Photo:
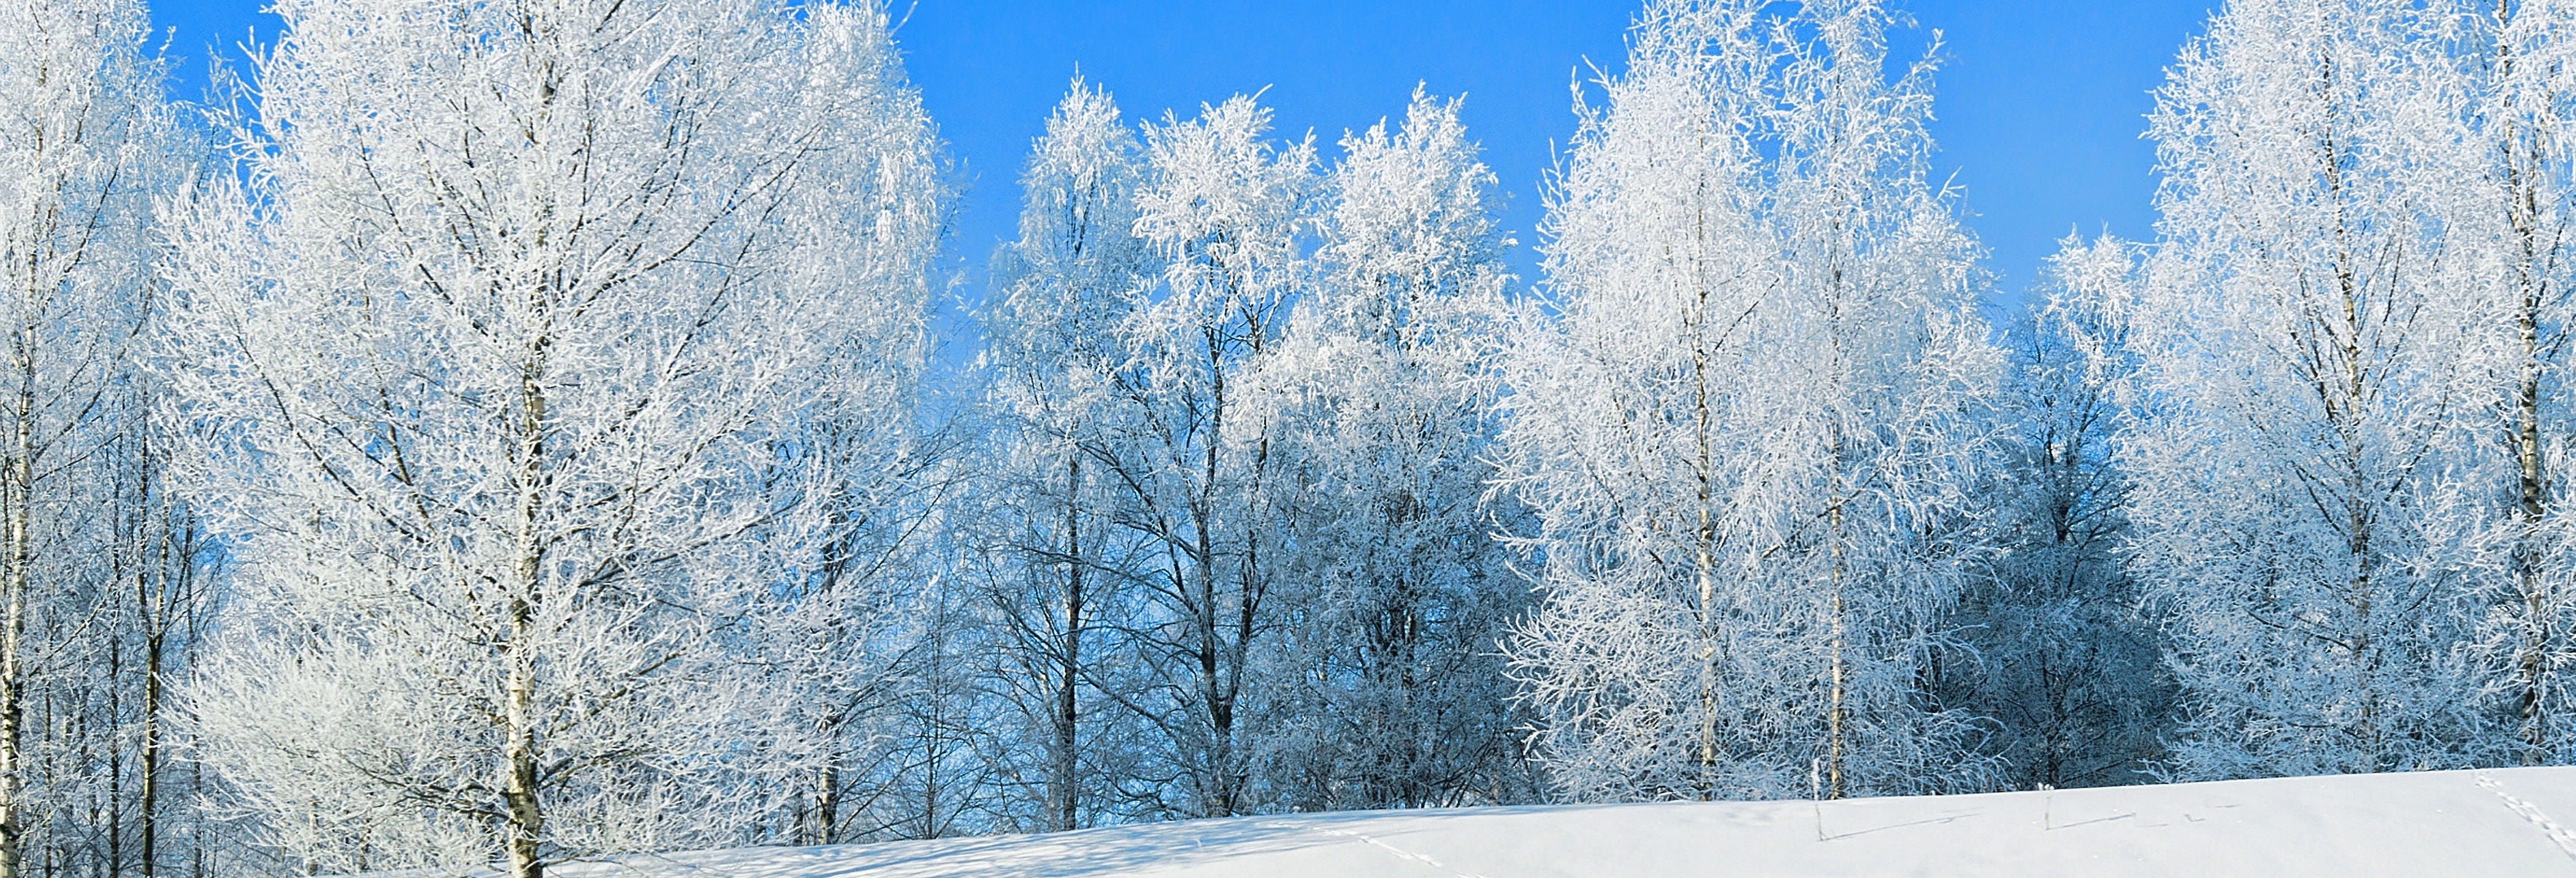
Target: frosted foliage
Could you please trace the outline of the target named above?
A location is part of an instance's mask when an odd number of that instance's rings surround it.
[[[277,0],[278,40],[215,79],[215,108],[173,112],[138,0],[0,0],[0,872],[573,876],[692,848],[816,845],[754,864],[826,863],[848,842],[1094,828],[1127,858],[1120,823],[1287,812],[1583,801],[1821,799],[2285,775],[2544,766],[2576,759],[2576,259],[2576,0],[2228,0],[2168,70],[2146,133],[2158,149],[2157,240],[2064,238],[2004,330],[1929,134],[1940,34],[1909,59],[1911,19],[1890,0],[1645,0],[1615,72],[1574,87],[1575,129],[1546,184],[1539,279],[1512,278],[1495,177],[1453,101],[1417,87],[1400,112],[1326,142],[1280,134],[1256,96],[1138,119],[1077,76],[1031,145],[1016,236],[978,273],[940,261],[953,173],[875,0]],[[966,364],[931,357],[933,294],[983,277]],[[1912,805],[1826,802],[1803,812],[1821,838],[1839,814]],[[1316,862],[1394,850],[1355,842],[1288,851]],[[2039,795],[2036,828],[2067,828],[2066,796]]]
[[[160,103],[159,66],[136,53],[147,29],[141,7],[125,2],[11,2],[0,5],[0,318],[7,328],[0,361],[0,522],[7,524],[0,573],[14,596],[31,587],[71,583],[106,552],[114,512],[110,447],[125,425],[145,418],[128,387],[151,292],[151,199],[166,192],[177,175],[171,119]]]
[[[2492,427],[2505,441],[2491,471],[2506,489],[2501,508],[2489,508],[2479,538],[2481,569],[2493,587],[2477,595],[2485,610],[2478,646],[2481,679],[2498,715],[2511,730],[2491,743],[2500,758],[2527,764],[2564,763],[2576,750],[2576,696],[2565,674],[2576,660],[2576,521],[2569,516],[2570,413],[2567,382],[2571,271],[2569,225],[2576,211],[2576,145],[2566,121],[2576,114],[2576,59],[2565,23],[2576,18],[2576,7],[2556,0],[2497,3],[2465,18],[2462,48],[2474,89],[2464,106],[2473,192],[2451,203],[2446,219],[2455,251],[2471,263],[2462,290],[2476,290],[2482,346],[2475,354],[2501,422]]]
[[[1271,114],[1248,97],[1238,96],[1204,110],[1199,118],[1185,121],[1170,118],[1146,131],[1150,180],[1137,194],[1136,232],[1164,259],[1165,298],[1140,304],[1130,336],[1152,346],[1138,357],[1155,381],[1215,381],[1201,350],[1206,327],[1217,327],[1223,354],[1257,349],[1273,331],[1274,313],[1301,281],[1305,266],[1299,223],[1316,158],[1310,141],[1282,150],[1266,140]]]
[[[147,544],[164,508],[144,447],[150,407],[141,373],[152,355],[146,334],[158,285],[151,273],[153,199],[167,195],[183,175],[184,139],[162,99],[163,63],[141,51],[151,32],[144,8],[122,0],[12,0],[0,3],[0,560],[0,788],[0,873],[23,875],[33,861],[92,871],[110,865],[81,842],[117,835],[116,818],[130,820],[138,740],[165,741],[129,690],[141,676],[117,664],[138,641],[130,596],[158,582]],[[180,836],[165,821],[161,854]],[[146,805],[172,811],[168,798]]]
[[[1520,611],[1525,591],[1488,532],[1517,515],[1516,503],[1485,503],[1495,377],[1489,365],[1497,325],[1506,315],[1500,236],[1488,211],[1494,181],[1458,118],[1458,103],[1437,101],[1417,91],[1398,130],[1384,123],[1342,139],[1343,156],[1324,183],[1317,281],[1298,301],[1293,322],[1252,376],[1265,417],[1281,426],[1271,452],[1287,462],[1273,483],[1287,547],[1279,566],[1290,591],[1274,679],[1299,681],[1265,695],[1287,724],[1264,738],[1267,772],[1293,809],[1412,807],[1509,800],[1529,795],[1496,643]]]
[[[1267,140],[1270,113],[1239,95],[1186,121],[1170,117],[1146,130],[1147,181],[1138,191],[1135,233],[1149,243],[1162,271],[1155,284],[1139,287],[1120,331],[1126,349],[1118,377],[1121,398],[1105,464],[1127,488],[1121,522],[1154,544],[1155,559],[1144,578],[1157,622],[1142,651],[1155,679],[1170,687],[1148,711],[1168,737],[1166,755],[1179,782],[1166,792],[1168,808],[1198,817],[1236,814],[1252,806],[1240,707],[1265,681],[1247,679],[1253,640],[1271,624],[1270,586],[1262,484],[1270,475],[1272,425],[1246,406],[1238,379],[1278,332],[1279,311],[1308,271],[1300,226],[1316,158],[1310,141],[1281,147]]]
[[[166,192],[177,175],[171,119],[160,103],[160,67],[136,53],[148,30],[141,7],[125,2],[13,2],[0,4],[0,317],[7,329],[0,358],[0,452],[0,579],[13,601],[30,597],[47,620],[31,627],[48,632],[73,623],[52,613],[80,614],[83,607],[49,605],[96,571],[114,526],[114,455],[107,452],[124,425],[144,418],[129,385],[151,294],[151,199]]]
[[[1607,108],[1588,111],[1550,205],[1547,260],[1557,321],[1521,328],[1506,366],[1508,423],[1499,453],[1503,484],[1534,507],[1540,526],[1520,542],[1538,563],[1546,603],[1509,651],[1541,722],[1533,742],[1563,795],[1580,798],[1765,797],[1949,790],[1979,784],[1986,765],[1964,755],[1969,720],[1932,704],[1918,688],[1965,563],[1980,551],[1959,518],[1988,446],[1976,416],[1994,399],[1997,357],[1967,305],[1973,246],[1925,175],[1928,62],[1891,81],[1882,74],[1889,12],[1871,3],[1811,4],[1791,14],[1758,2],[1657,3],[1633,32],[1627,72],[1602,84]]]
[[[1115,792],[1126,772],[1113,768],[1134,742],[1130,712],[1103,691],[1127,691],[1111,637],[1120,620],[1123,572],[1139,540],[1114,523],[1121,493],[1110,421],[1122,395],[1116,382],[1127,355],[1123,333],[1135,293],[1158,268],[1135,229],[1135,194],[1145,175],[1137,142],[1107,94],[1078,80],[1050,118],[1024,175],[1020,238],[996,256],[996,299],[985,311],[986,406],[993,418],[993,464],[975,490],[977,547],[994,564],[986,590],[1003,636],[990,683],[1010,707],[995,758],[1020,793],[1005,810],[1005,825],[1071,830],[1116,812]]]
[[[2440,207],[2463,174],[2442,145],[2456,134],[2446,109],[2459,95],[2442,54],[2449,10],[2440,3],[2268,0],[2233,3],[2171,71],[2151,124],[2165,179],[2159,198],[2164,236],[2127,321],[2139,364],[2140,425],[2123,438],[2119,459],[2134,481],[2129,509],[2137,531],[2129,569],[2170,620],[2175,672],[2189,713],[2171,771],[2195,778],[2432,768],[2470,762],[2478,723],[2463,646],[2469,639],[2463,537],[2492,485],[2477,481],[2488,428],[2462,355],[2469,345],[2465,261],[2442,245]]]
[[[984,364],[996,373],[994,390],[1013,417],[1028,421],[1019,441],[1055,448],[1034,453],[1069,454],[1085,423],[1096,420],[1109,375],[1125,358],[1120,332],[1130,296],[1154,270],[1144,240],[1136,236],[1135,192],[1142,179],[1135,137],[1121,126],[1118,110],[1108,96],[1077,81],[1050,120],[1022,182],[1028,198],[1021,215],[1020,239],[996,258],[1004,293],[986,315],[989,345]]]
[[[1957,617],[1971,644],[1941,682],[1951,691],[1944,703],[1991,717],[1996,722],[1988,745],[2006,761],[2009,786],[2061,788],[2138,782],[2150,776],[2174,714],[2174,692],[2162,665],[2164,644],[2153,618],[2140,611],[2134,582],[2125,573],[2119,551],[2127,537],[2127,481],[2113,458],[2114,439],[2127,422],[2135,365],[2121,320],[2134,298],[2141,247],[2106,237],[2088,242],[2070,236],[2043,268],[2036,292],[2046,296],[2009,336],[2012,361],[2006,384],[2009,466],[1993,475],[1993,525],[2004,542],[1988,576],[1972,580]]]
[[[323,869],[482,865],[505,856],[518,876],[572,856],[722,842],[769,809],[784,786],[764,779],[799,766],[790,694],[750,656],[746,631],[793,623],[779,597],[826,565],[907,421],[938,210],[934,140],[872,6],[554,1],[463,6],[289,0],[281,40],[255,60],[257,113],[231,120],[245,185],[223,175],[179,209],[169,271],[183,289],[178,344],[199,356],[178,378],[220,528],[238,542],[237,611],[188,697],[208,769],[232,785],[276,845]]]

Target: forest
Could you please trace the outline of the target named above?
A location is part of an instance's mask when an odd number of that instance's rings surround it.
[[[0,878],[497,871],[512,878],[618,853],[1036,832],[1229,815],[1556,802],[1807,799],[2576,763],[2576,1],[2231,0],[2178,50],[2142,128],[2158,153],[2155,240],[2068,237],[2030,290],[1998,290],[1927,136],[1939,63],[1892,0],[1644,0],[1619,63],[1578,91],[1535,241],[1511,241],[1459,99],[1429,93],[1331,142],[1282,135],[1255,96],[1136,116],[1076,76],[1019,170],[1019,233],[962,294],[946,255],[957,179],[876,0],[275,0],[285,29],[195,103],[174,101],[142,0],[0,0]],[[941,297],[971,300],[966,361],[934,355]],[[1514,276],[1514,247],[1536,248],[1539,277]]]

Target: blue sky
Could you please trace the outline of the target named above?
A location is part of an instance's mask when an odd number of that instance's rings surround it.
[[[1108,88],[1133,120],[1193,114],[1200,103],[1264,89],[1283,138],[1313,132],[1321,144],[1400,112],[1416,81],[1441,95],[1467,94],[1464,116],[1509,196],[1503,220],[1522,244],[1514,263],[1532,276],[1543,177],[1573,126],[1568,85],[1594,65],[1614,71],[1623,55],[1623,31],[1641,0],[1415,0],[1305,3],[1169,0],[896,0],[905,62],[969,183],[950,250],[952,264],[971,273],[1014,227],[1017,171],[1032,139],[1075,71]],[[2164,65],[2205,23],[2217,0],[2070,2],[2063,0],[1898,0],[1924,31],[1941,30],[1945,41],[1933,132],[1942,149],[1937,165],[1963,189],[1970,224],[1991,252],[2001,302],[2013,302],[2039,263],[2071,228],[2141,238],[2152,235],[2153,149],[2138,138]],[[201,88],[208,45],[236,45],[250,29],[271,37],[277,20],[260,12],[261,0],[163,0],[153,11],[185,73],[177,88],[191,97]]]

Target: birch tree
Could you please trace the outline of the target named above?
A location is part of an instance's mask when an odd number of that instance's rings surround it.
[[[2466,368],[2468,303],[2438,213],[2459,168],[2445,157],[2457,131],[2444,117],[2461,95],[2448,74],[2446,6],[2368,0],[2242,0],[2229,5],[2170,71],[2149,129],[2161,156],[2161,242],[2129,325],[2147,410],[2120,445],[2120,466],[2133,476],[2128,512],[2137,530],[2129,572],[2169,618],[2186,715],[2170,771],[2182,777],[2233,777],[2438,768],[2468,763],[2482,723],[2467,672],[2463,532],[2477,521],[2477,400]]]
[[[1229,816],[1253,808],[1245,717],[1249,664],[1256,642],[1271,630],[1275,510],[1260,507],[1264,484],[1277,467],[1271,453],[1272,425],[1246,404],[1243,379],[1274,337],[1281,314],[1307,272],[1301,222],[1315,163],[1311,139],[1281,147],[1266,140],[1271,113],[1239,95],[1186,121],[1171,117],[1145,130],[1146,178],[1137,195],[1136,235],[1147,242],[1161,269],[1154,285],[1140,289],[1120,332],[1126,350],[1116,383],[1121,409],[1108,466],[1127,495],[1121,500],[1121,524],[1151,542],[1155,558],[1141,583],[1154,616],[1136,623],[1143,636],[1134,646],[1162,689],[1132,708],[1158,727],[1177,781],[1175,810],[1193,816]]]
[[[2137,588],[2124,569],[2119,547],[2129,537],[2126,504],[2130,483],[2113,458],[2117,435],[2129,422],[2135,361],[2124,328],[2135,299],[2142,247],[2105,236],[2092,242],[2069,237],[2045,267],[2029,321],[2015,333],[2004,420],[2008,424],[2006,468],[1996,474],[1991,506],[2004,545],[1989,575],[1963,599],[1960,625],[1973,630],[1973,665],[1950,676],[1963,689],[1950,703],[1994,719],[1993,751],[2004,758],[2013,785],[2028,788],[2115,785],[2148,778],[2173,718],[2173,691],[2163,670],[2164,646],[2153,619],[2139,611]]]
[[[780,512],[751,538],[793,549],[783,582],[769,591],[766,609],[727,640],[756,659],[764,676],[785,687],[769,720],[798,731],[779,740],[796,772],[807,821],[797,837],[811,844],[842,841],[860,809],[838,807],[869,782],[852,764],[875,758],[879,732],[864,717],[907,683],[908,661],[923,644],[918,620],[937,595],[941,569],[954,555],[940,540],[961,475],[959,431],[927,410],[937,393],[928,364],[933,290],[943,283],[933,265],[948,229],[953,190],[934,126],[901,65],[885,10],[870,4],[822,6],[804,14],[804,53],[770,61],[782,85],[743,85],[747,102],[756,88],[814,89],[833,101],[816,106],[816,132],[801,144],[789,133],[772,150],[806,166],[808,174],[774,197],[792,200],[760,219],[771,228],[776,261],[757,270],[799,298],[775,302],[773,319],[795,327],[777,336],[786,355],[775,404],[810,403],[809,409],[778,412],[781,433],[763,439],[781,451],[760,461],[750,483],[778,492]],[[793,321],[799,312],[829,319],[809,325]]]
[[[1490,533],[1515,521],[1513,503],[1486,501],[1496,382],[1490,363],[1497,328],[1507,316],[1502,236],[1489,213],[1494,180],[1458,117],[1458,101],[1437,101],[1417,89],[1398,129],[1385,122],[1342,139],[1343,156],[1324,183],[1317,278],[1296,303],[1295,318],[1258,371],[1259,400],[1280,428],[1276,507],[1299,506],[1287,530],[1295,549],[1281,560],[1282,594],[1292,594],[1282,638],[1273,644],[1276,680],[1299,682],[1267,693],[1287,727],[1265,734],[1265,772],[1294,809],[1417,807],[1518,800],[1535,794],[1513,730],[1519,723],[1495,646],[1523,610],[1524,592]]]
[[[210,540],[178,474],[186,470],[169,459],[177,430],[160,422],[157,413],[137,411],[121,433],[118,459],[124,466],[117,532],[121,547],[112,584],[119,606],[114,633],[121,642],[110,645],[108,683],[132,694],[110,698],[117,736],[131,746],[130,767],[111,770],[108,786],[113,797],[132,801],[112,809],[105,854],[111,872],[128,867],[146,877],[188,864],[201,875],[210,849],[223,847],[223,834],[193,813],[207,803],[181,783],[183,767],[175,755],[187,742],[175,730],[171,683],[190,674],[203,634],[216,608],[212,585],[220,571],[220,550]],[[129,391],[157,408],[163,401],[148,377]]]
[[[106,775],[132,768],[122,742],[131,713],[105,708],[132,677],[102,667],[124,629],[125,587],[151,581],[140,563],[161,522],[143,507],[152,467],[144,435],[150,401],[138,388],[154,292],[152,199],[169,192],[183,172],[173,116],[162,102],[162,62],[140,50],[150,27],[136,2],[23,0],[0,4],[0,298],[6,322],[0,401],[0,877],[55,864],[54,855],[71,837],[96,831],[111,849],[127,840],[120,828],[93,827],[79,809],[84,803],[124,816],[129,790]],[[83,861],[90,868],[121,868],[122,855]]]
[[[2564,29],[2576,9],[2556,2],[2497,2],[2487,9],[2463,9],[2468,36],[2461,44],[2472,90],[2459,108],[2470,128],[2462,178],[2478,182],[2473,195],[2450,202],[2444,219],[2485,290],[2488,385],[2495,388],[2502,454],[2493,459],[2508,499],[2487,535],[2487,555],[2508,586],[2494,598],[2486,624],[2487,686],[2497,695],[2511,732],[2493,748],[2511,762],[2533,766],[2563,761],[2576,741],[2563,669],[2576,662],[2576,643],[2569,639],[2576,603],[2571,597],[2570,521],[2565,498],[2569,427],[2566,396],[2570,264],[2569,231],[2576,159],[2564,121],[2576,107],[2576,67]]]
[[[217,527],[236,547],[236,612],[186,698],[206,763],[260,820],[269,841],[317,869],[474,868],[499,860],[513,878],[538,878],[549,865],[605,853],[719,844],[802,789],[785,781],[804,765],[774,708],[797,694],[744,657],[741,636],[845,545],[842,492],[861,481],[815,423],[902,383],[855,383],[854,363],[903,372],[918,356],[923,263],[938,220],[933,137],[894,65],[880,9],[811,3],[533,0],[500,5],[283,2],[281,40],[255,59],[257,111],[230,121],[244,183],[220,177],[180,209],[169,268],[186,303],[180,345],[202,359],[177,377]]]
[[[1542,716],[1533,742],[1562,795],[1580,798],[1746,798],[1930,791],[1976,785],[1985,764],[1962,756],[1969,720],[1930,701],[1917,683],[1946,634],[1940,621],[1978,544],[1958,520],[1988,443],[1976,426],[1993,397],[1997,360],[1969,306],[1973,246],[1926,175],[1930,61],[1891,81],[1883,72],[1890,12],[1871,2],[1810,3],[1790,12],[1757,2],[1655,2],[1631,33],[1627,70],[1601,84],[1607,106],[1588,111],[1550,203],[1547,286],[1557,318],[1522,329],[1509,364],[1500,475],[1539,518],[1521,544],[1532,554],[1545,603],[1511,649],[1525,695]]]
[[[1081,828],[1102,813],[1112,775],[1095,758],[1115,749],[1102,736],[1123,710],[1103,690],[1127,688],[1109,679],[1103,654],[1122,619],[1123,582],[1135,572],[1135,532],[1114,525],[1122,485],[1113,481],[1121,455],[1108,446],[1116,377],[1127,356],[1121,333],[1136,294],[1158,269],[1136,229],[1136,194],[1144,175],[1138,144],[1108,94],[1077,79],[1048,122],[1022,180],[1025,193],[1018,240],[997,256],[997,300],[985,312],[989,401],[998,419],[988,517],[1000,568],[988,579],[1009,659],[998,677],[1007,698],[1034,731],[1035,826],[1057,831]]]

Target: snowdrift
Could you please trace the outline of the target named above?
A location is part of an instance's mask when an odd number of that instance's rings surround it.
[[[1828,802],[1686,803],[1343,813],[1198,821],[1042,835],[794,849],[758,849],[647,857],[549,870],[556,878],[967,878],[1082,878],[1131,875],[1260,878],[1295,876],[1387,876],[1391,878],[1659,878],[1663,876],[2336,876],[2576,876],[2576,766],[2284,779]]]

